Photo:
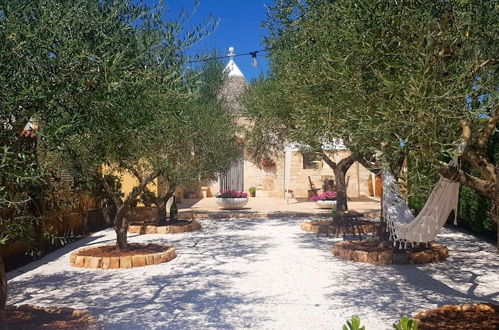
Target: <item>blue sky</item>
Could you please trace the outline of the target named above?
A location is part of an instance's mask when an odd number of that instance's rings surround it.
[[[192,47],[190,54],[195,54],[195,51],[204,51],[216,49],[223,55],[227,55],[229,46],[235,46],[235,53],[246,53],[253,51],[264,49],[262,42],[266,31],[260,27],[260,23],[265,20],[267,10],[263,5],[272,5],[273,0],[200,0],[200,5],[191,23],[195,24],[202,21],[207,18],[210,13],[216,18],[220,19],[219,25],[213,33]],[[251,56],[246,56],[236,57],[235,61],[248,80],[252,80],[268,70],[268,66],[263,53],[259,53],[258,58],[259,66],[255,69],[251,64]],[[191,9],[194,7],[194,0],[167,0],[166,3],[170,7],[171,11],[170,15],[178,13],[182,8]]]

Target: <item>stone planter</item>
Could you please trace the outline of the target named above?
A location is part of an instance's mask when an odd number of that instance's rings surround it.
[[[169,225],[165,226],[149,225],[129,225],[128,230],[129,233],[138,234],[164,234],[181,233],[190,232],[201,229],[201,223],[198,221],[192,221],[191,223],[182,225]]]
[[[152,251],[149,253],[128,254],[116,256],[106,256],[106,254],[96,251],[94,256],[83,255],[85,250],[95,250],[99,248],[103,248],[110,247],[101,245],[96,247],[93,246],[80,249],[70,254],[70,262],[71,266],[83,268],[95,268],[108,269],[125,268],[140,267],[149,265],[153,265],[170,261],[176,258],[176,251],[174,247],[170,246],[164,246],[164,251]]]
[[[235,209],[240,209],[244,207],[248,202],[248,198],[216,198],[216,202],[221,208],[226,209],[232,210]]]
[[[319,200],[315,202],[318,207],[324,209],[329,209],[336,210],[336,201],[334,200]]]
[[[371,240],[363,241],[343,241],[335,243],[332,248],[333,254],[341,259],[374,264],[423,264],[435,262],[442,262],[447,258],[449,253],[447,247],[441,244],[434,243],[430,243],[426,249],[420,251],[408,249],[394,253],[392,246],[380,248],[379,241]]]

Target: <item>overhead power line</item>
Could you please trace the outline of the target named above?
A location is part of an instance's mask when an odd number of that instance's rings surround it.
[[[198,60],[192,60],[187,62],[187,63],[206,62],[204,61],[216,60],[220,59],[237,57],[244,56],[251,56],[253,61],[254,67],[256,62],[256,57],[258,53],[261,53],[271,51],[268,48],[249,52],[245,53],[235,54],[232,52],[234,51],[233,47],[229,47],[229,53],[228,55],[213,57],[197,59]]]

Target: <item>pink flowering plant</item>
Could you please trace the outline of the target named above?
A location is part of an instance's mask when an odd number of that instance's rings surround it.
[[[312,202],[313,201],[317,201],[336,200],[337,196],[337,195],[336,191],[325,191],[319,195],[311,197]]]
[[[222,190],[215,196],[218,198],[247,198],[248,196],[249,195],[245,192],[241,192],[233,190]]]

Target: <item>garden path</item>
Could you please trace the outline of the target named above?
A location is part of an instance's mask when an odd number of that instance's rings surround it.
[[[499,260],[492,245],[467,234],[445,228],[438,240],[449,247],[451,257],[444,263],[419,266],[415,265],[380,266],[343,261],[334,257],[331,252],[332,239],[301,231],[299,225],[303,218],[276,218],[272,219],[235,219],[203,220],[203,230],[197,232],[165,236],[155,235],[130,235],[130,242],[168,243],[176,246],[178,257],[169,263],[132,269],[114,270],[82,269],[69,267],[69,252],[80,247],[113,242],[114,232],[108,229],[58,250],[33,263],[9,273],[10,296],[9,304],[35,304],[47,306],[63,306],[88,309],[101,320],[105,329],[207,329],[211,328],[300,329],[341,329],[341,325],[354,314],[359,315],[367,329],[390,329],[393,322],[402,316],[441,305],[482,301],[499,303]]]

